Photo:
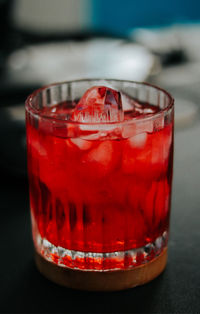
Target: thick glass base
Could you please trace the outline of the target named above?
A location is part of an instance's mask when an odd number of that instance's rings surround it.
[[[71,268],[57,266],[57,265],[44,259],[41,255],[36,252],[35,257],[37,267],[40,272],[46,277],[50,280],[60,285],[75,289],[93,291],[112,291],[123,290],[135,287],[135,286],[142,285],[152,280],[162,273],[165,268],[167,261],[167,248],[164,248],[161,254],[152,260],[147,263],[133,268],[128,270],[102,271],[86,271],[70,269]]]
[[[54,245],[42,237],[37,233],[34,238],[35,245],[37,253],[41,255],[44,259],[57,265],[64,268],[68,268],[86,271],[100,271],[102,272],[120,270],[129,270],[148,263],[153,260],[160,255],[167,245],[168,235],[166,231],[152,243],[148,243],[148,244],[140,248],[123,251],[104,253],[83,252],[79,251],[70,250]]]

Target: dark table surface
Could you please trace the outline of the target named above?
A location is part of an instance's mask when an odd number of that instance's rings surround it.
[[[112,293],[98,293],[75,291],[57,286],[46,279],[38,272],[35,266],[33,256],[33,246],[31,238],[31,232],[28,197],[28,184],[26,178],[12,175],[1,169],[1,184],[0,195],[1,199],[0,242],[1,253],[0,264],[0,312],[13,313],[200,313],[200,196],[199,188],[200,170],[200,120],[197,116],[194,121],[186,127],[177,128],[175,134],[175,155],[173,192],[168,264],[163,274],[147,285],[124,291]],[[191,93],[195,102],[200,101],[198,84],[195,89],[196,93],[191,91],[194,86],[174,89],[172,86],[165,86],[177,97],[191,98]]]

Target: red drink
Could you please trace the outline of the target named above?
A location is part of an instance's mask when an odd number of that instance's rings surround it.
[[[37,251],[49,261],[72,268],[103,270],[131,268],[150,261],[160,254],[167,243],[169,224],[169,218],[172,172],[173,144],[173,122],[171,117],[167,119],[164,110],[157,105],[136,101],[129,102],[135,107],[124,110],[123,122],[99,123],[95,124],[81,123],[73,118],[76,100],[58,103],[41,109],[37,119],[30,110],[27,115],[28,168],[29,172],[31,212],[33,227],[33,237]]]

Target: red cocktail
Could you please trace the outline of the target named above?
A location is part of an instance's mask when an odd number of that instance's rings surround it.
[[[152,261],[166,249],[168,239],[173,153],[173,100],[166,92],[148,85],[136,83],[115,81],[103,82],[103,85],[110,84],[112,88],[102,86],[102,81],[79,81],[53,85],[37,91],[29,97],[26,104],[27,122],[28,165],[30,189],[30,200],[34,242],[37,252],[45,259],[60,266],[75,269],[99,271],[125,270],[134,268]],[[88,92],[84,93],[89,88]]]

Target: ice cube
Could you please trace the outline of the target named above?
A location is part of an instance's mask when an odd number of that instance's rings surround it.
[[[135,136],[130,137],[128,140],[130,146],[133,147],[140,147],[140,148],[144,147],[145,144],[147,139],[147,133],[141,133]]]
[[[142,118],[140,121],[138,117],[138,121],[132,122],[131,120],[124,124],[122,128],[122,137],[125,138],[129,138],[142,133],[152,133],[154,130],[154,120],[148,119],[143,121]]]
[[[29,142],[31,150],[31,152],[34,156],[43,157],[47,157],[48,153],[48,151],[46,145],[43,144],[47,142],[44,142],[41,133],[39,136],[38,131],[37,133],[35,129],[32,129],[31,138],[31,140]]]
[[[97,147],[90,151],[83,159],[89,162],[93,162],[101,164],[103,166],[108,167],[112,161],[113,149],[112,144],[110,141],[107,141],[100,143]]]
[[[170,126],[168,126],[163,129],[159,131],[150,134],[146,133],[142,133],[132,137],[126,140],[123,149],[123,156],[122,167],[124,172],[127,173],[134,174],[141,178],[142,177],[156,180],[166,173],[168,166],[168,159],[170,151],[170,147],[172,139]]]
[[[135,100],[131,98],[127,95],[123,93],[121,93],[122,103],[124,113],[125,112],[129,112],[134,110],[136,104],[137,104]]]
[[[124,117],[122,108],[121,93],[113,89],[103,86],[94,86],[87,90],[82,97],[75,108],[71,118],[75,121],[83,123],[98,123],[116,122],[123,121]]]
[[[100,178],[108,174],[115,168],[118,161],[118,157],[117,152],[115,145],[116,144],[109,141],[102,141],[101,143],[94,148],[89,150],[89,152],[85,153],[82,158],[82,163],[84,166],[84,170],[86,171],[86,175],[92,178]]]
[[[75,145],[75,147],[76,147],[82,150],[86,150],[90,149],[90,148],[92,145],[91,141],[86,140],[79,138],[73,138],[69,139],[66,141],[68,146],[72,147],[70,146]]]

